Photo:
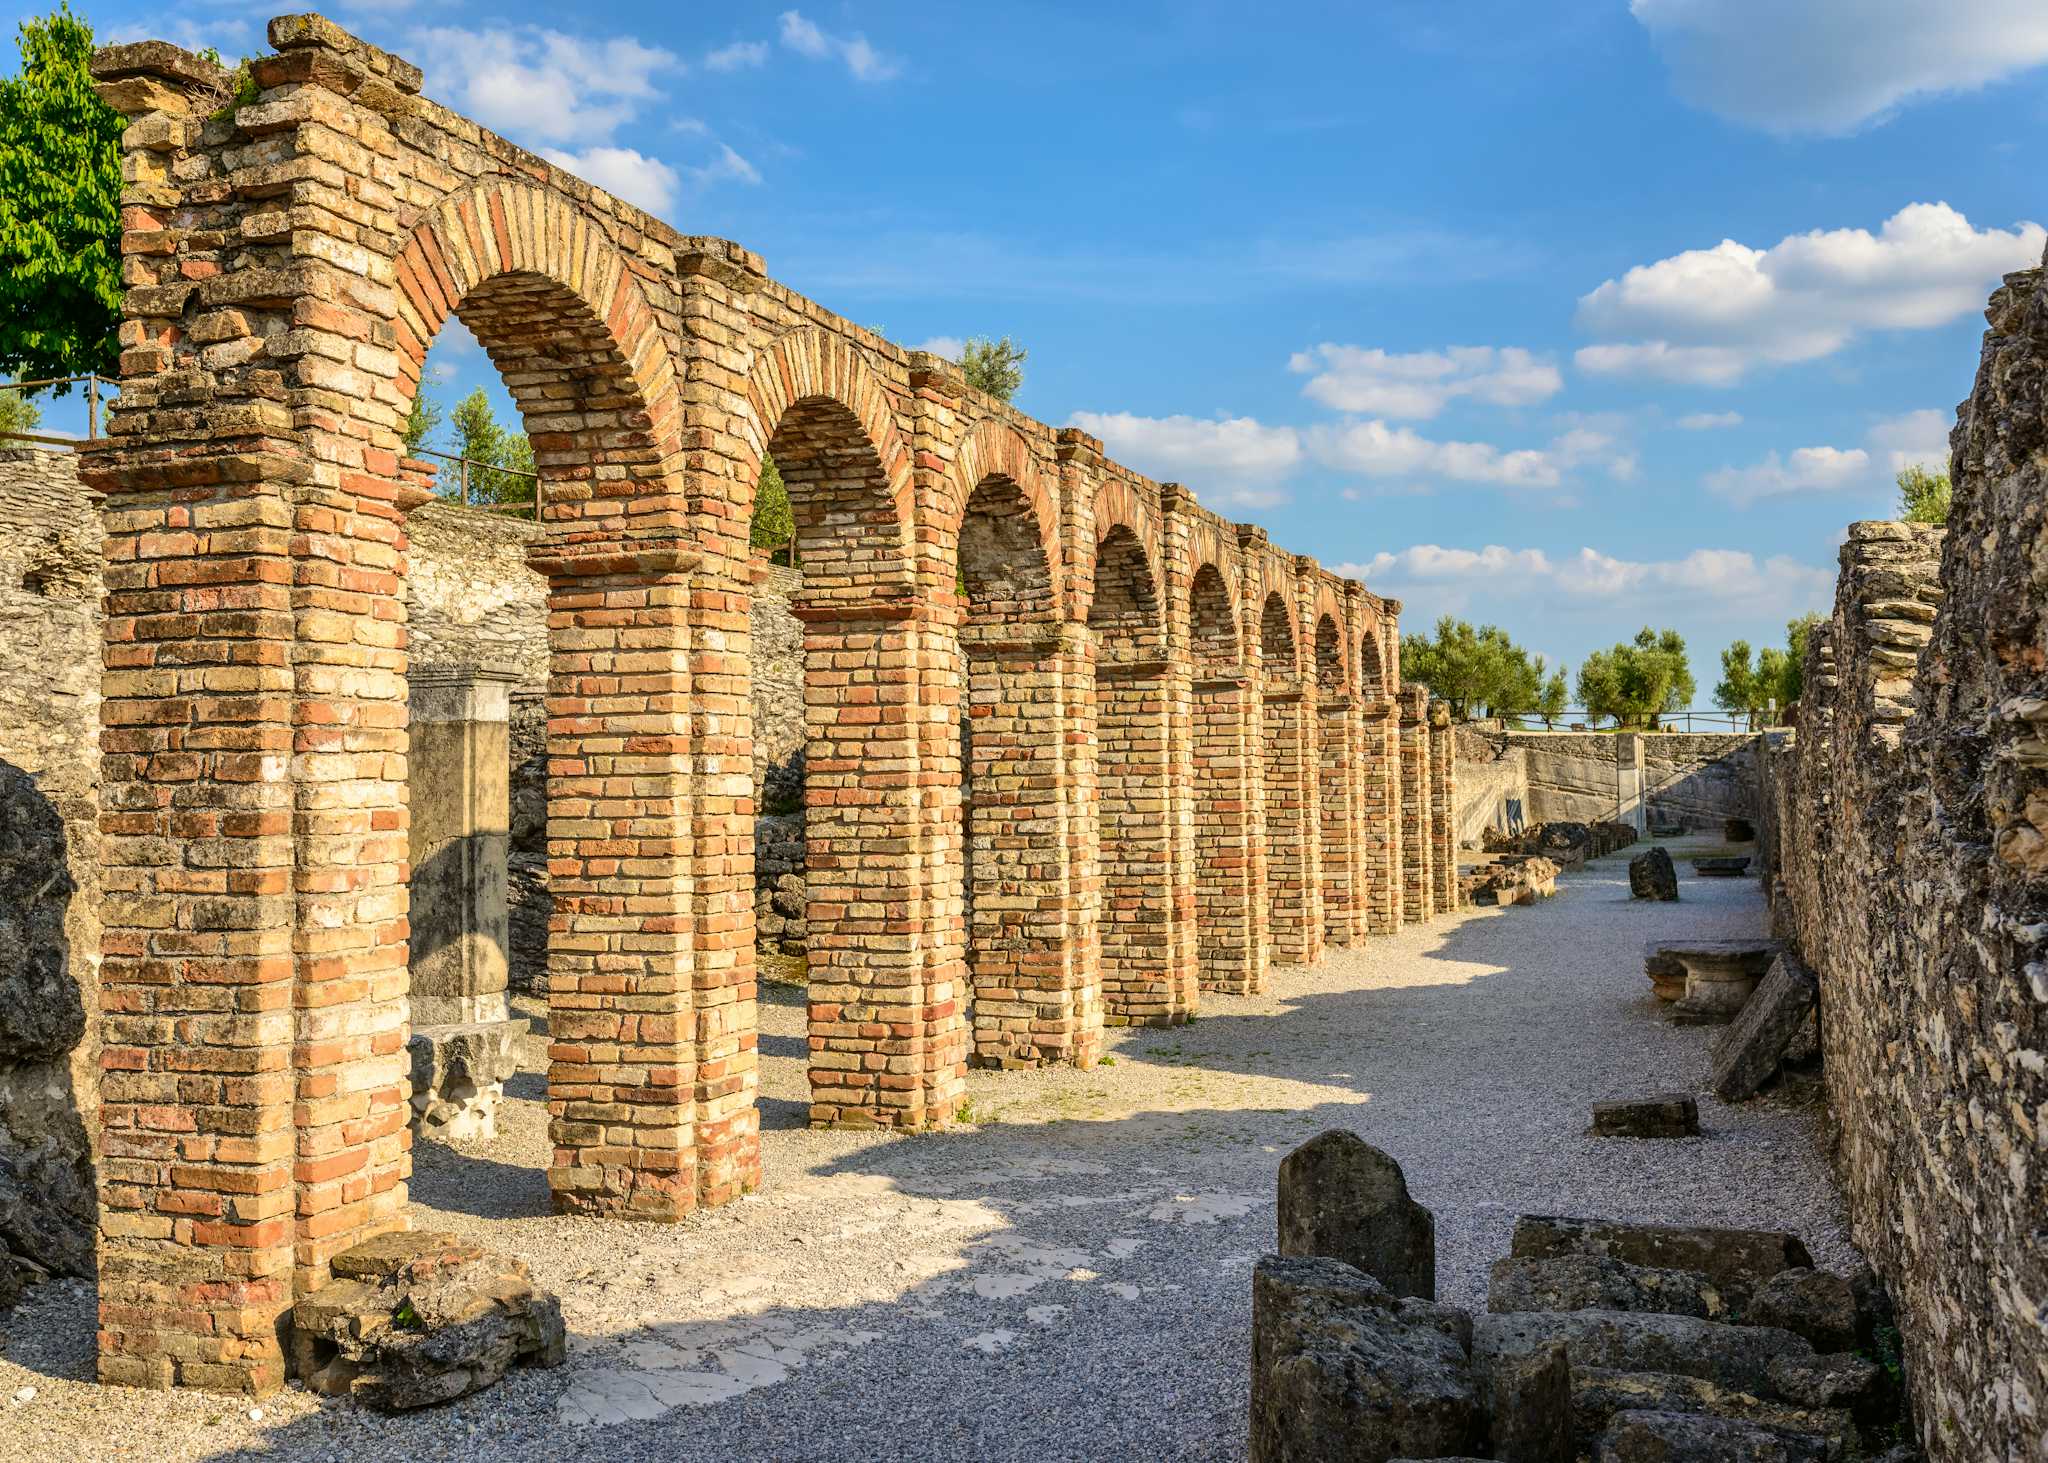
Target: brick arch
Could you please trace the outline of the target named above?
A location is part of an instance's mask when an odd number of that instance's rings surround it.
[[[786,425],[799,424],[844,465],[862,456],[872,459],[863,466],[879,503],[892,520],[907,574],[914,498],[913,457],[897,425],[896,414],[883,382],[849,341],[807,324],[786,332],[758,350],[746,380],[744,415],[737,428],[742,450],[726,488],[723,515],[735,518],[742,539],[752,513],[761,460]],[[797,507],[797,484],[792,484],[792,507]]]
[[[1156,600],[1162,595],[1164,586],[1159,572],[1161,537],[1156,517],[1147,501],[1127,483],[1111,478],[1100,485],[1094,501],[1095,561],[1091,566],[1089,615],[1093,616],[1093,597],[1100,592],[1100,565],[1103,546],[1120,527],[1134,540],[1150,578]]]
[[[1369,617],[1359,632],[1358,680],[1360,695],[1371,700],[1384,700],[1390,697],[1381,645],[1382,626],[1377,617]]]
[[[1197,660],[1211,666],[1238,663],[1242,655],[1237,610],[1238,587],[1229,569],[1214,559],[1207,559],[1197,566],[1190,582],[1190,622],[1193,647]]]
[[[993,478],[1011,486],[1029,513],[1050,585],[1052,610],[1056,613],[1064,598],[1063,558],[1060,551],[1058,506],[1025,439],[1004,421],[986,415],[976,420],[960,441],[946,477],[945,513],[959,553],[965,537],[967,508],[978,491]]]
[[[1343,690],[1348,681],[1343,633],[1340,618],[1325,609],[1316,619],[1313,643],[1317,684],[1324,690]]]
[[[1280,589],[1269,589],[1262,604],[1260,625],[1262,661],[1266,676],[1294,674],[1298,669],[1294,619],[1287,595]]]
[[[426,351],[452,314],[469,325],[501,373],[521,413],[552,503],[551,517],[583,516],[577,503],[644,492],[649,479],[663,479],[678,460],[679,401],[672,358],[634,270],[600,227],[583,216],[564,195],[513,179],[493,176],[446,196],[419,216],[394,260],[398,302],[394,326],[403,367],[398,376],[400,415],[417,391]]]

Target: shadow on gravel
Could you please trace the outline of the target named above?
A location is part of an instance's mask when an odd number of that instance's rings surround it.
[[[553,1212],[544,1169],[504,1163],[481,1154],[466,1152],[422,1137],[413,1144],[413,1171],[409,1186],[411,1200],[433,1208],[488,1219],[520,1219],[546,1217]],[[544,1080],[537,1100],[545,1101]]]

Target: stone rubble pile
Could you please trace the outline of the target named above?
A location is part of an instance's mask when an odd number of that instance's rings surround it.
[[[1890,1315],[1869,1272],[1850,1278],[1815,1270],[1802,1242],[1790,1233],[1531,1216],[1518,1219],[1509,1255],[1494,1265],[1487,1313],[1475,1316],[1441,1303],[1405,1268],[1406,1295],[1343,1256],[1414,1265],[1420,1226],[1397,1163],[1352,1134],[1331,1131],[1291,1154],[1281,1173],[1283,1249],[1255,1267],[1249,1456],[1255,1461],[1485,1458],[1530,1463],[1785,1463],[1883,1457],[1901,1463],[1911,1450],[1885,1452],[1899,1432],[1902,1400],[1890,1373],[1873,1358]],[[1324,1238],[1343,1255],[1301,1248]]]

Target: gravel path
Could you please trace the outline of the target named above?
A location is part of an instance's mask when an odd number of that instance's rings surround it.
[[[569,1219],[547,1213],[538,1040],[494,1144],[470,1153],[422,1143],[413,1187],[417,1226],[453,1229],[520,1256],[563,1298],[572,1336],[569,1366],[518,1375],[478,1399],[394,1420],[292,1390],[260,1406],[192,1394],[146,1394],[91,1386],[91,1289],[50,1284],[0,1323],[0,1454],[12,1459],[199,1458],[397,1460],[795,1458],[1240,1458],[1243,1452],[1251,1264],[1271,1240],[1275,1168],[1288,1148],[1330,1125],[1351,1126],[1398,1158],[1417,1197],[1436,1211],[1440,1297],[1482,1307],[1486,1272],[1522,1211],[1790,1227],[1833,1269],[1850,1262],[1836,1194],[1815,1143],[1816,1110],[1771,1096],[1732,1110],[1707,1093],[1706,1032],[1665,1025],[1641,969],[1641,943],[1656,935],[1754,935],[1764,919],[1756,881],[1683,878],[1679,905],[1631,903],[1621,853],[1561,879],[1555,900],[1511,910],[1476,910],[1277,974],[1268,996],[1215,999],[1184,1029],[1113,1031],[1101,1070],[970,1075],[972,1129],[900,1139],[804,1130],[801,997],[774,991],[762,1003],[765,1190],[740,1204],[664,1228]],[[1586,1138],[1590,1102],[1667,1090],[1698,1093],[1705,1136],[1675,1143]]]

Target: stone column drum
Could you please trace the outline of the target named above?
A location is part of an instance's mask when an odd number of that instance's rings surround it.
[[[408,678],[411,726],[409,772],[411,895],[412,1114],[416,1128],[428,1135],[466,1141],[494,1136],[496,1103],[515,1064],[515,1022],[508,1019],[509,687],[516,678],[511,669],[451,664],[415,667]]]

